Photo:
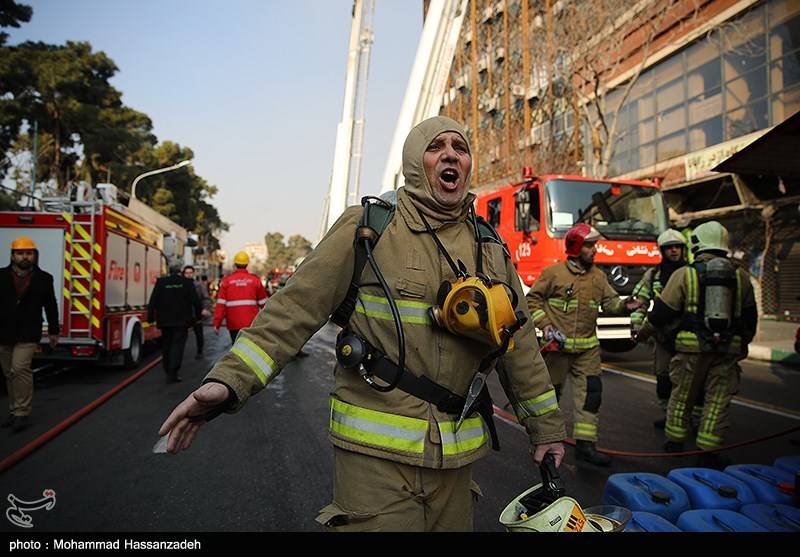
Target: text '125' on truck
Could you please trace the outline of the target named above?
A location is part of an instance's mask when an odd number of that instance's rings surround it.
[[[658,235],[670,226],[667,208],[662,191],[657,184],[642,181],[602,179],[568,175],[534,175],[529,167],[524,167],[522,181],[491,191],[479,191],[476,202],[476,212],[495,227],[507,244],[523,284],[529,289],[539,276],[543,268],[566,259],[564,241],[567,231],[576,223],[582,222],[592,225],[603,237],[596,245],[595,265],[605,271],[621,298],[629,295],[647,269],[662,261],[657,242]],[[630,319],[626,317],[604,317],[598,319],[598,337],[604,349],[616,351],[626,350],[635,346],[630,340]]]
[[[188,231],[136,199],[130,199],[126,207],[117,201],[117,188],[112,184],[100,184],[95,188],[82,183],[69,196],[37,199],[35,208],[23,207],[18,211],[0,211],[0,261],[10,261],[10,245],[14,238],[24,236],[31,238],[37,246],[39,266],[53,276],[61,326],[58,345],[54,351],[49,350],[46,323],[35,359],[63,362],[101,362],[136,367],[141,361],[143,343],[157,339],[161,335],[155,324],[147,322],[147,304],[157,278],[166,274],[169,262],[181,260],[188,242]]]

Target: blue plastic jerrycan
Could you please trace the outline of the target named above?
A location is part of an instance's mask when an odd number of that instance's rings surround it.
[[[666,477],[681,486],[688,495],[692,509],[725,509],[737,511],[744,505],[759,502],[749,485],[740,479],[715,469],[695,467],[673,469]]]
[[[661,516],[649,512],[641,511],[634,511],[630,520],[625,528],[624,532],[682,532],[677,526]]]
[[[744,505],[739,512],[763,526],[772,532],[800,532],[800,508],[792,506],[776,504],[762,503],[754,503],[756,504]]]
[[[794,505],[794,477],[791,473],[772,466],[757,464],[739,464],[726,467],[724,472],[741,480],[747,484],[756,496],[758,502],[790,505]]]
[[[649,512],[660,516],[674,524],[681,513],[691,508],[688,497],[684,489],[666,477],[653,473],[618,473],[610,476],[607,480],[602,499],[602,505],[617,505],[628,509],[633,512],[638,511]]]
[[[694,509],[682,513],[675,524],[684,532],[768,532],[769,530],[741,513],[726,509]]]

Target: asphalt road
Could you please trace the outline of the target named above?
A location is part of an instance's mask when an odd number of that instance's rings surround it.
[[[217,337],[207,328],[206,359],[193,360],[194,344],[191,334],[181,375],[185,382],[167,385],[160,363],[136,373],[113,368],[77,369],[54,375],[37,375],[31,427],[22,433],[0,432],[0,495],[30,502],[41,499],[46,490],[54,490],[56,503],[52,508],[30,511],[32,527],[25,530],[0,517],[0,532],[33,534],[46,533],[107,533],[194,534],[216,532],[321,532],[316,512],[329,502],[331,490],[331,451],[327,436],[327,394],[331,384],[335,326],[324,327],[303,349],[310,357],[293,361],[265,392],[253,398],[238,415],[225,415],[203,427],[191,449],[177,456],[154,452],[158,428],[174,406],[190,393],[230,343],[227,333]],[[585,507],[599,504],[610,473],[647,470],[666,475],[670,469],[694,465],[694,455],[675,456],[662,453],[663,433],[651,426],[658,415],[649,355],[643,346],[624,354],[604,354],[605,372],[599,446],[614,457],[612,468],[604,469],[575,462],[571,445],[559,472],[569,495]],[[778,456],[800,453],[800,369],[747,361],[744,365],[742,388],[733,409],[728,455],[737,463],[773,463]],[[498,518],[505,505],[541,479],[530,460],[526,435],[508,413],[495,375],[489,385],[495,399],[501,448],[477,463],[474,475],[484,494],[475,516],[475,532],[504,532]],[[567,395],[561,401],[569,423],[571,410]],[[151,353],[145,361],[152,362],[158,354]]]

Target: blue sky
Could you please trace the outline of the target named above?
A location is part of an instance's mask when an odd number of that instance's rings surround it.
[[[261,241],[267,232],[281,232],[286,239],[297,233],[316,243],[330,180],[337,124],[341,121],[353,0],[16,0],[33,8],[33,18],[20,29],[7,28],[11,45],[28,39],[59,45],[69,41],[88,41],[96,52],[103,51],[120,69],[111,82],[123,95],[124,104],[151,117],[158,142],[171,141],[194,150],[193,171],[220,190],[211,201],[231,228],[220,240],[229,255],[243,248],[246,242]],[[375,0],[361,183],[361,195],[377,193],[422,27],[422,0]],[[115,184],[126,190],[131,184]]]

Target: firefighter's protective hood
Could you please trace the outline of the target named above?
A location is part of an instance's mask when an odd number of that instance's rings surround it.
[[[472,153],[466,133],[461,125],[454,120],[443,116],[438,116],[422,121],[409,132],[403,147],[403,173],[405,180],[405,191],[415,207],[437,222],[430,222],[434,229],[441,223],[449,221],[462,220],[466,217],[469,208],[475,198],[474,194],[468,192],[471,179],[471,173],[460,178],[464,183],[466,193],[461,203],[453,208],[444,208],[433,196],[432,187],[427,178],[423,163],[423,158],[427,148],[438,135],[445,132],[455,132],[462,136],[467,144],[468,150]],[[403,214],[407,221],[411,220],[417,224],[414,229],[425,230],[417,214]]]

